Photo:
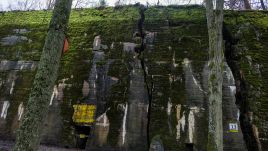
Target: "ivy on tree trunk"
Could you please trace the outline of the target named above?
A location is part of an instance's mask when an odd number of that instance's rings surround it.
[[[53,13],[48,32],[41,57],[39,63],[37,71],[26,108],[26,110],[17,133],[15,147],[14,145],[13,151],[37,151],[40,143],[42,129],[44,121],[48,111],[49,105],[49,101],[52,94],[53,87],[57,78],[61,55],[62,55],[62,51],[69,18],[71,10],[72,0],[57,0]]]
[[[223,63],[224,58],[223,47],[222,28],[223,20],[223,6],[224,0],[216,0],[215,3],[216,6],[213,5],[213,0],[206,0],[206,10],[207,22],[209,41],[209,61],[208,66],[209,66],[208,89],[209,104],[208,107],[208,117],[209,115],[208,122],[209,120],[208,127],[208,138],[207,151],[223,151],[223,139],[222,116],[222,95],[223,67],[224,61]]]

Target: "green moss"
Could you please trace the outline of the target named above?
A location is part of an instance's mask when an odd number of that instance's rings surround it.
[[[145,21],[144,25],[145,31],[152,31],[156,32],[156,40],[152,48],[148,47],[143,55],[145,63],[148,68],[147,81],[151,89],[153,81],[155,87],[153,94],[153,107],[151,115],[150,128],[150,138],[157,135],[160,136],[166,150],[184,150],[186,134],[183,133],[180,140],[176,141],[176,129],[177,121],[175,105],[181,104],[183,106],[181,112],[190,113],[185,107],[187,96],[185,90],[185,85],[182,61],[185,57],[192,61],[193,70],[198,80],[200,80],[204,65],[208,59],[208,44],[206,20],[204,8],[195,6],[191,7],[179,7],[172,6],[168,7],[150,7],[145,13]],[[62,119],[64,126],[61,133],[61,145],[67,145],[74,146],[74,133],[73,124],[71,118],[73,109],[72,105],[77,103],[78,99],[83,100],[82,89],[84,80],[87,80],[92,65],[91,61],[93,57],[92,48],[94,37],[101,34],[102,44],[109,46],[105,52],[105,59],[97,63],[98,68],[106,64],[108,60],[113,59],[108,72],[108,76],[118,78],[118,82],[110,88],[111,93],[108,97],[106,106],[111,108],[107,113],[110,123],[110,128],[108,138],[108,144],[111,146],[117,146],[120,128],[122,123],[123,111],[117,108],[120,104],[125,104],[128,98],[124,91],[128,92],[129,82],[129,70],[126,64],[128,58],[124,55],[122,42],[132,42],[133,33],[137,30],[137,21],[139,17],[138,8],[127,6],[119,9],[115,9],[110,7],[100,10],[94,9],[81,9],[73,10],[71,15],[68,36],[70,47],[69,51],[62,56],[61,65],[58,81],[68,78],[64,83],[72,85],[64,89],[64,99],[60,106]],[[241,12],[225,11],[225,22],[234,35],[241,38],[237,46],[239,51],[241,51],[239,63],[247,81],[251,86],[252,93],[250,95],[249,100],[255,116],[254,122],[259,128],[261,137],[267,137],[267,133],[260,123],[267,121],[268,99],[268,61],[267,51],[268,47],[267,39],[268,25],[267,12]],[[30,32],[23,34],[17,34],[31,39],[32,43],[18,43],[12,46],[6,46],[0,45],[0,59],[15,60],[39,60],[51,15],[51,11],[33,11],[29,12],[7,12],[0,15],[0,39],[10,35],[16,35],[12,29],[28,29]],[[15,89],[15,93],[12,97],[15,101],[11,108],[12,112],[9,116],[9,124],[12,124],[12,118],[16,115],[16,111],[20,101],[26,102],[31,85],[31,81],[34,73],[30,72],[28,76],[24,72],[23,77],[30,77],[23,80]],[[252,56],[253,64],[260,64],[261,77],[253,68],[244,56]],[[168,99],[169,97],[173,105],[170,118],[166,111]],[[171,124],[172,133],[169,133],[168,119]],[[174,76],[174,81],[170,83],[170,76]],[[259,97],[255,96],[258,91],[262,92]],[[207,120],[203,120],[201,125],[206,125]],[[202,140],[202,144],[206,144],[206,140]],[[243,34],[236,33],[239,29]],[[151,75],[161,75],[155,76],[152,80]],[[1,75],[5,79],[7,75]],[[258,38],[256,33],[260,33]],[[113,44],[114,48],[109,47]],[[172,66],[175,62],[176,67]]]
[[[238,61],[241,70],[245,79],[248,84],[248,94],[247,99],[250,109],[254,113],[253,122],[259,129],[260,138],[266,138],[268,137],[266,128],[265,127],[267,119],[267,108],[268,110],[267,101],[268,97],[267,96],[268,88],[267,90],[268,82],[267,84],[268,71],[265,69],[268,67],[268,63],[267,61],[268,57],[267,52],[268,46],[266,42],[268,40],[266,35],[268,27],[267,16],[268,18],[267,12],[263,11],[258,12],[250,11],[248,12],[230,12],[226,13],[225,18],[229,28],[232,26],[232,30],[234,35],[236,34],[238,35],[239,41],[237,45],[237,51],[239,51]],[[256,65],[259,65],[259,69],[260,73],[256,72]],[[262,144],[266,144],[268,142],[262,139]],[[237,33],[238,30],[240,30],[242,34],[238,34]],[[251,60],[247,59],[250,55]],[[233,19],[234,16],[237,19]]]

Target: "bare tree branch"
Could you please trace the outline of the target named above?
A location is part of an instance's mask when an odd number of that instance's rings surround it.
[[[89,7],[93,7],[97,6],[97,3],[99,3],[95,0],[74,0],[73,3],[72,9],[73,8],[82,8]]]
[[[53,9],[55,4],[55,0],[47,0],[46,3],[46,9],[51,10],[49,9]]]

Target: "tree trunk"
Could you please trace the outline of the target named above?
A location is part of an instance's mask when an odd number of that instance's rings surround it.
[[[208,129],[208,138],[207,151],[223,151],[223,140],[222,117],[222,85],[223,75],[222,77],[223,69],[223,58],[224,60],[223,51],[222,26],[223,22],[223,6],[224,0],[216,0],[216,10],[212,9],[214,8],[213,4],[213,0],[206,0],[206,9],[207,23],[209,39],[209,65],[208,90],[209,100],[208,113],[209,118]]]
[[[244,1],[244,5],[245,9],[249,9],[250,11],[251,7],[251,4],[250,6],[249,0],[242,0]]]
[[[48,35],[47,35],[41,58],[40,59],[38,69],[34,81],[26,108],[26,111],[24,115],[19,129],[17,132],[16,143],[12,151],[37,151],[40,141],[43,123],[48,111],[50,97],[51,97],[54,84],[57,78],[58,70],[64,42],[65,37],[65,33],[67,30],[67,26],[70,14],[71,8],[72,0],[57,0],[49,28]]]

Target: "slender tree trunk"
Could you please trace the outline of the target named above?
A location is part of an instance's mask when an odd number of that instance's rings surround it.
[[[223,139],[222,118],[222,87],[223,75],[222,77],[223,69],[223,58],[224,60],[223,51],[222,25],[223,23],[223,6],[224,0],[216,0],[216,8],[214,11],[213,0],[206,0],[206,9],[207,23],[209,39],[209,72],[208,85],[209,93],[208,91],[209,99],[209,115],[208,140],[207,151],[223,151]]]
[[[57,0],[53,14],[50,24],[48,33],[40,60],[38,68],[31,91],[25,113],[18,131],[17,130],[16,144],[12,151],[37,151],[40,143],[40,139],[44,120],[48,111],[49,103],[50,98],[52,94],[53,87],[57,78],[58,70],[63,47],[65,37],[65,33],[67,30],[67,26],[70,14],[71,8],[72,0]]]
[[[249,9],[250,11],[251,8],[251,4],[250,6],[249,0],[243,0],[245,9]]]

